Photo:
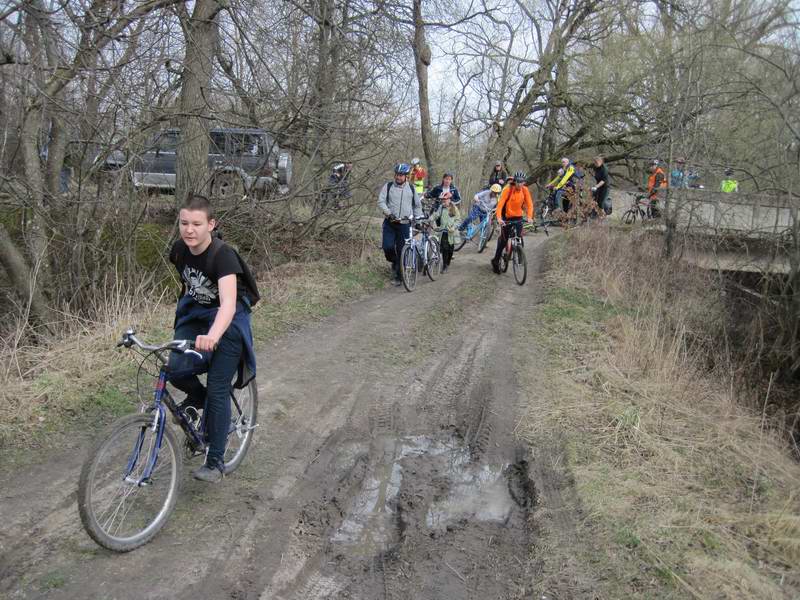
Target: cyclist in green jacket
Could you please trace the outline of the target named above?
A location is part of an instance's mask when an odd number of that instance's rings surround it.
[[[738,192],[738,181],[732,177],[733,173],[733,169],[727,167],[724,172],[725,174],[725,179],[722,180],[721,185],[720,191],[726,193],[731,193]]]

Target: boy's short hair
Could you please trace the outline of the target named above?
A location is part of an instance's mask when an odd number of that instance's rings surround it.
[[[191,192],[181,208],[184,209],[196,211],[201,211],[205,212],[209,221],[215,218],[212,206],[208,198],[200,194]]]

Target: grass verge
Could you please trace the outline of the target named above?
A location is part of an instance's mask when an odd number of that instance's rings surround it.
[[[137,361],[134,352],[114,349],[123,329],[132,325],[143,340],[152,341],[170,339],[174,307],[169,298],[154,298],[145,294],[121,289],[113,297],[97,303],[106,308],[101,319],[76,325],[74,335],[47,346],[6,346],[0,357],[0,407],[0,446],[4,451],[4,462],[0,468],[13,468],[32,447],[68,444],[62,434],[79,428],[89,433],[112,418],[136,409],[139,405],[140,392],[149,398],[151,379],[142,378],[141,391],[137,385]],[[328,315],[340,304],[381,288],[386,281],[385,262],[371,255],[361,260],[338,262],[321,260],[305,263],[289,263],[270,271],[260,283],[262,299],[253,312],[252,322],[257,351],[264,342]]]
[[[536,352],[536,371],[520,373],[527,395],[527,412],[518,431],[535,446],[544,438],[560,440],[579,503],[579,530],[572,546],[556,547],[544,559],[542,591],[551,590],[564,580],[563,565],[578,561],[578,569],[592,569],[595,598],[800,598],[800,466],[792,458],[783,438],[763,414],[746,407],[732,385],[731,370],[718,339],[725,316],[714,275],[660,260],[656,243],[604,228],[591,228],[567,234],[551,242],[544,300],[516,345],[521,353]]]

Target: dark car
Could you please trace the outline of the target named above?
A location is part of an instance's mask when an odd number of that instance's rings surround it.
[[[219,128],[209,131],[210,141],[208,159],[210,195],[217,197],[232,197],[239,194],[262,193],[276,189],[286,191],[291,182],[292,170],[291,155],[280,149],[272,136],[264,130],[240,128]],[[126,164],[130,165],[133,184],[138,188],[173,192],[176,184],[176,153],[180,131],[176,129],[167,129],[157,135],[142,154],[127,161],[122,152],[112,152],[105,162],[108,170],[118,168]]]

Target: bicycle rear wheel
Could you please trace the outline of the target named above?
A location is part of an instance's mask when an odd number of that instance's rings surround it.
[[[442,264],[441,253],[439,247],[438,241],[430,237],[427,242],[427,251],[428,263],[426,267],[426,271],[428,276],[431,281],[435,281],[441,273]]]
[[[516,246],[512,252],[512,268],[515,280],[518,285],[522,285],[525,283],[527,276],[527,261],[522,246]]]
[[[638,210],[633,209],[629,209],[622,215],[622,222],[627,225],[630,225],[635,223],[637,219],[638,214]]]
[[[175,436],[165,424],[159,448],[158,429],[153,430],[154,414],[134,414],[119,419],[105,433],[93,449],[83,467],[78,486],[78,507],[81,520],[89,536],[101,546],[116,552],[130,551],[150,541],[164,525],[175,506],[181,481],[182,459]],[[156,458],[150,477],[139,483],[155,451]]]
[[[412,292],[415,289],[417,277],[416,252],[413,246],[407,243],[402,250],[401,261],[401,274],[403,285],[408,292]]]
[[[251,443],[257,422],[257,414],[258,402],[256,381],[252,380],[244,389],[231,391],[231,423],[224,458],[224,471],[227,476],[239,467],[247,452]]]

